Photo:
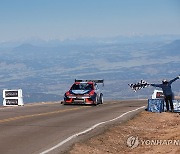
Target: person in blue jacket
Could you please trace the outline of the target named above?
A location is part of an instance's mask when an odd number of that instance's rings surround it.
[[[169,81],[167,80],[162,80],[162,84],[149,84],[152,86],[162,88],[164,96],[164,97],[166,104],[167,111],[169,111],[169,105],[170,103],[171,111],[174,112],[173,101],[172,102],[173,97],[173,93],[171,88],[171,84],[178,79],[180,79],[180,74],[179,76]]]

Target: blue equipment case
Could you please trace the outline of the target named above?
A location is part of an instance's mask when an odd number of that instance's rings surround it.
[[[180,112],[180,100],[173,100],[174,112]],[[164,111],[168,110],[166,108],[166,102],[164,102]],[[169,104],[169,109],[171,112],[171,108]]]
[[[180,100],[173,100],[174,112],[180,112]]]
[[[164,99],[148,99],[148,111],[153,112],[159,112],[160,113],[164,111]]]

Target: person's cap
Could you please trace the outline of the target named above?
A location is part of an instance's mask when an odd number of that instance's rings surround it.
[[[164,79],[163,78],[162,83],[168,83],[168,80]]]

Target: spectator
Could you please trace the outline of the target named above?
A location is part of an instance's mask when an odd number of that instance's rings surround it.
[[[169,81],[167,80],[162,80],[162,84],[149,84],[154,87],[158,87],[162,88],[164,96],[164,97],[166,104],[167,111],[169,111],[169,105],[170,103],[171,111],[172,112],[174,112],[173,102],[172,101],[173,97],[173,93],[171,88],[171,84],[178,79],[180,79],[180,74],[179,76]]]

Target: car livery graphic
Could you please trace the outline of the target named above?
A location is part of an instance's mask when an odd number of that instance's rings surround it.
[[[104,80],[79,80],[75,79],[75,81],[73,85],[71,87],[69,91],[67,91],[64,95],[64,100],[63,104],[90,104],[95,105],[104,103],[103,102],[103,95],[100,90],[98,86],[98,83],[102,83],[104,87]]]

